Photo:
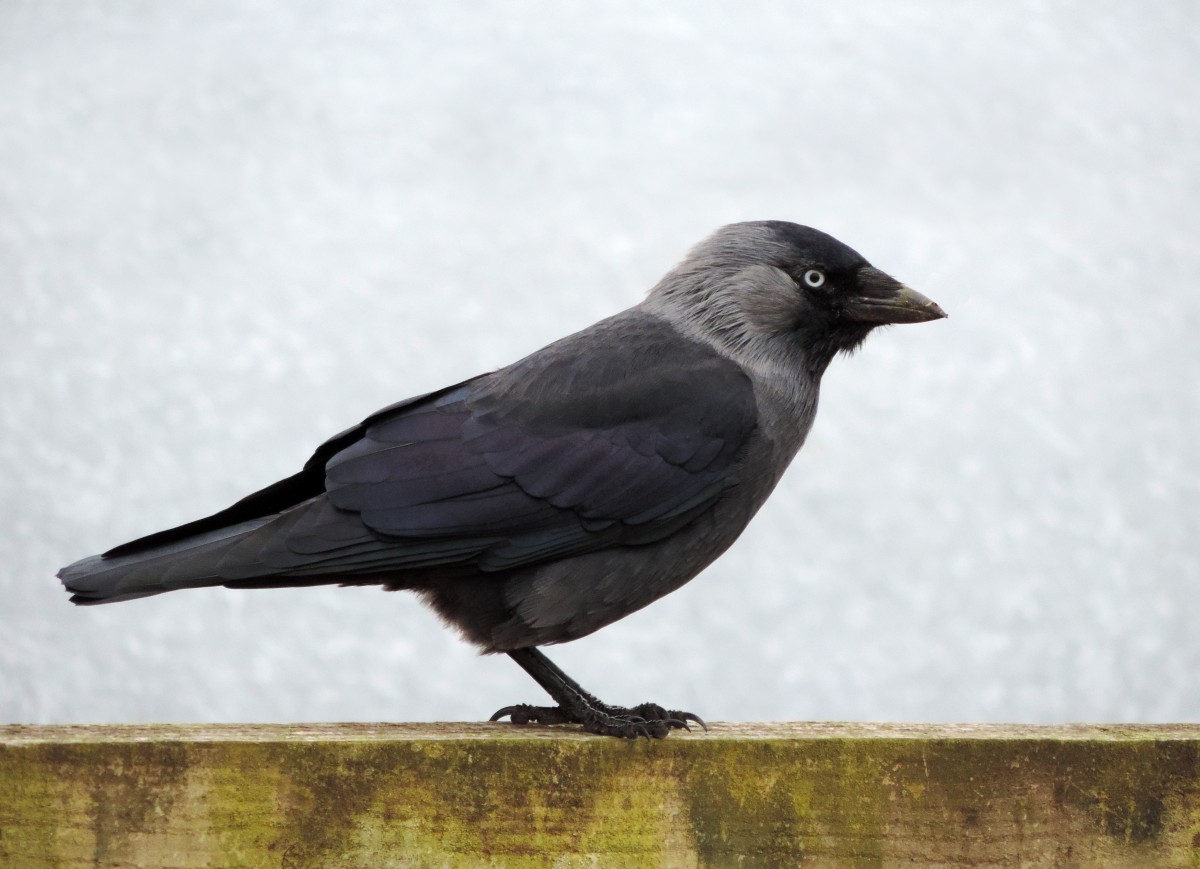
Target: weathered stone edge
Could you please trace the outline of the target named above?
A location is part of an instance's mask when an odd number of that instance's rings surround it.
[[[426,740],[607,740],[567,727],[517,727],[502,723],[450,722],[414,723],[179,724],[0,725],[0,747],[51,743],[236,742],[378,742]],[[713,723],[707,733],[701,730],[671,734],[671,741],[852,740],[888,740],[1097,741],[1101,742],[1200,741],[1200,724],[937,724],[813,722]]]

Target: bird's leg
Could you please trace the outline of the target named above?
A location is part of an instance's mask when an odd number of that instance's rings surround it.
[[[664,709],[656,704],[646,703],[630,708],[606,705],[588,693],[537,649],[530,647],[507,652],[559,705],[552,707],[540,707],[524,704],[506,707],[493,714],[490,720],[494,722],[507,715],[514,724],[536,723],[541,724],[579,723],[588,732],[625,738],[648,737],[663,738],[673,729],[690,729],[687,722],[693,722],[708,730],[703,721],[692,713]]]

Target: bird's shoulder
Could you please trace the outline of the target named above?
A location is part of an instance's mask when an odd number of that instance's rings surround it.
[[[754,392],[750,379],[739,365],[707,344],[682,334],[672,323],[633,308],[560,340],[490,376],[468,383],[467,404],[479,420],[518,425],[545,432],[604,429],[615,426],[659,425],[678,430],[690,427],[735,438],[752,427],[755,414]]]

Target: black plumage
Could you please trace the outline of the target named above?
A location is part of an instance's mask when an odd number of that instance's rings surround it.
[[[579,722],[597,733],[662,735],[696,717],[647,704],[632,710],[606,706],[582,691],[533,647],[581,637],[685,583],[736,539],[802,443],[814,416],[820,375],[836,351],[854,348],[875,325],[944,317],[937,306],[870,266],[860,255],[821,232],[777,221],[727,226],[693,251],[642,303],[498,371],[393,405],[322,444],[300,472],[204,519],[133,541],[64,568],[59,574],[77,604],[105,603],[199,586],[266,587],[339,583],[416,590],[468,638],[488,651],[506,651],[552,694],[558,707],[508,707],[514,721]]]

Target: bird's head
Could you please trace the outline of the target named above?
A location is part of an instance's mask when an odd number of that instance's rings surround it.
[[[875,327],[888,324],[924,322],[947,316],[937,304],[876,268],[853,249],[817,229],[781,221],[759,221],[725,225],[698,246],[651,291],[648,303],[734,353],[779,363],[781,355],[819,375],[836,353],[855,350]]]

